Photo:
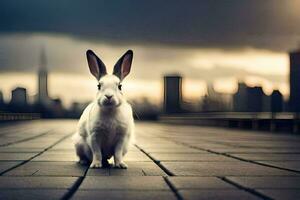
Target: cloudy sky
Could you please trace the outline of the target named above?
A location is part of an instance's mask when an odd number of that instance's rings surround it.
[[[118,58],[128,49],[132,49],[134,53],[134,61],[132,71],[123,87],[128,97],[137,99],[146,96],[159,103],[162,96],[162,75],[169,73],[181,73],[184,77],[184,95],[186,99],[197,99],[206,92],[206,83],[212,84],[217,91],[233,93],[238,80],[244,80],[250,85],[262,85],[266,93],[270,93],[272,89],[279,89],[288,96],[288,82],[289,62],[287,52],[300,46],[300,15],[299,10],[300,0],[242,0],[223,0],[153,1],[127,0],[122,1],[80,0],[64,0],[60,1],[40,0],[33,1],[1,0],[0,5],[0,89],[9,100],[9,91],[18,85],[27,87],[30,95],[36,94],[36,71],[39,66],[39,55],[43,45],[46,50],[50,75],[50,94],[54,97],[60,96],[65,102],[90,100],[94,95],[96,90],[95,80],[89,75],[85,58],[85,51],[92,48],[110,69]]]

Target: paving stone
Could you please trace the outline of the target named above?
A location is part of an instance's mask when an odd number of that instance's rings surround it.
[[[204,152],[202,153],[207,153],[207,152],[191,148],[186,147],[182,148],[168,148],[161,147],[157,148],[144,148],[142,149],[148,153],[199,153]]]
[[[300,161],[259,161],[260,163],[264,163],[270,165],[283,168],[292,170],[296,170],[300,172]]]
[[[107,175],[114,176],[166,176],[165,172],[158,167],[157,165],[152,162],[137,162],[129,161],[125,163],[127,163],[128,167],[127,169],[121,169],[113,168],[113,167],[109,169],[89,169],[87,173],[88,176],[109,176]]]
[[[256,200],[261,199],[245,191],[234,189],[236,190],[228,190],[230,189],[223,190],[217,189],[219,190],[180,190],[179,192],[183,199],[190,200],[219,200],[230,199],[249,200]]]
[[[284,176],[289,175],[300,175],[293,172],[286,171],[250,163],[244,162],[221,162],[223,163],[217,162],[162,162],[162,164],[176,175],[181,176],[179,175],[188,176],[263,176],[267,176],[280,175]]]
[[[41,188],[50,189],[59,189],[70,188],[77,179],[77,177],[2,177],[4,176],[0,177],[0,189],[28,189],[26,188],[33,189],[43,189]]]
[[[0,199],[11,200],[21,199],[24,200],[46,200],[61,199],[61,198],[67,191],[68,190],[60,189],[15,189],[5,189],[1,190],[0,191]]]
[[[155,141],[152,138],[152,141],[151,139],[149,143],[149,140],[145,140],[143,143],[140,139],[138,142],[139,146],[143,147],[144,148],[154,148],[158,147],[171,148],[184,148],[184,146],[182,145],[177,144],[173,142],[168,142],[163,140],[159,140]]]
[[[24,139],[25,138],[13,137],[7,138],[1,137],[0,144],[0,146],[6,146],[12,143],[14,143],[20,140]]]
[[[110,174],[110,169],[106,168],[107,169],[101,169],[103,168],[97,169],[91,168],[89,169],[88,170],[88,171],[86,175],[89,176],[109,176]]]
[[[10,147],[15,148],[42,148],[44,149],[52,145],[54,142],[49,141],[45,142],[35,142],[27,141],[25,142],[18,143],[16,144],[10,145]]]
[[[251,141],[245,140],[247,141],[239,141],[238,145],[240,146],[254,148],[299,148],[299,142],[290,141],[286,142],[270,141]],[[229,141],[230,145],[231,144],[233,143]]]
[[[73,149],[54,149],[55,146],[53,147],[52,148],[47,150],[47,152],[52,153],[62,152],[63,154],[63,152],[66,153],[74,153],[75,151],[74,147]]]
[[[228,179],[241,185],[249,188],[262,189],[260,188],[267,189],[272,189],[276,188],[281,189],[287,188],[292,189],[300,189],[300,177],[292,177],[294,176],[286,177],[279,177],[273,176],[275,177],[227,177]]]
[[[27,160],[36,155],[36,153],[0,153],[0,161],[20,161]]]
[[[16,162],[8,161],[10,162],[6,161],[5,162],[3,161],[1,162],[0,163],[0,173],[1,173],[8,169],[17,165],[21,163],[22,162]]]
[[[75,162],[29,162],[17,168],[12,170],[5,174],[5,176],[82,176],[84,173],[87,166],[83,166]]]
[[[176,189],[234,189],[234,186],[231,185],[225,182],[218,178],[214,177],[179,177],[173,176],[175,177],[168,177],[169,181],[174,185]]]
[[[148,190],[140,191],[118,191],[120,190],[114,191],[115,190],[107,191],[88,190],[90,191],[79,190],[81,191],[77,191],[72,199],[77,200],[87,200],[85,199],[94,200],[104,199],[115,200],[133,200],[131,199],[138,200],[171,200],[176,199],[175,195],[172,192],[168,191],[146,191]]]
[[[166,174],[153,162],[127,162],[129,170],[130,169],[139,170],[141,172],[145,175],[148,176],[165,176]],[[113,170],[112,168],[111,173],[113,176]]]
[[[119,169],[111,168],[109,172],[111,176],[144,176],[146,175],[143,170],[142,168],[134,168],[130,167],[124,170],[125,169]]]
[[[220,155],[218,155],[210,153],[199,153],[201,154],[195,153],[189,153],[191,154],[185,153],[153,153],[149,154],[156,160],[159,161],[221,161],[219,162],[228,161],[236,161],[238,160],[234,159]]]
[[[266,189],[262,189],[257,191],[267,196],[277,200],[299,200],[300,198],[300,190],[298,189]]]
[[[300,161],[300,154],[287,154],[289,153],[273,154],[269,153],[265,154],[266,153],[262,154],[254,153],[256,154],[248,153],[246,154],[231,154],[234,156],[245,159],[249,160],[258,161]]]
[[[9,147],[0,147],[0,152],[5,153],[38,153],[44,150],[44,148],[14,148],[7,146]]]
[[[75,151],[74,144],[73,142],[70,138],[66,140],[62,142],[61,142],[53,147],[52,149],[67,150],[71,150]]]
[[[192,141],[185,142],[193,146],[194,147],[202,148],[203,149],[207,149],[222,148],[226,148],[230,147],[230,146],[223,144],[218,144],[206,142],[199,141],[195,140],[190,140]]]
[[[129,151],[125,156],[124,160],[125,162],[128,161],[147,161],[152,162],[152,160],[145,155],[145,154],[140,151]]]
[[[79,189],[90,190],[103,189],[108,190],[169,190],[169,188],[162,177],[154,176],[129,176],[125,178],[122,176],[108,176],[110,177],[104,176],[100,177],[92,176],[87,176],[83,181]]]
[[[210,149],[212,150],[221,153],[273,153],[271,154],[280,153],[300,153],[300,149],[296,149],[292,148],[288,149],[289,148],[278,148],[274,149],[270,148],[213,148],[215,149]]]
[[[53,152],[46,152],[39,156],[33,159],[32,161],[60,161],[64,162],[69,161],[74,161],[72,162],[78,161],[78,157],[76,155],[75,151],[73,152],[55,152],[51,151]]]

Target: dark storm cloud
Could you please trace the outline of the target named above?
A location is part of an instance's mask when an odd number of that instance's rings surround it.
[[[296,42],[300,40],[300,15],[298,11],[300,0],[290,0],[286,1],[278,0],[216,0],[176,1],[172,0],[148,1],[135,0],[127,1],[111,1],[89,0],[85,1],[71,0],[56,1],[34,0],[21,1],[11,0],[1,0],[0,5],[0,32],[4,33],[17,32],[33,32],[60,33],[70,35],[85,40],[95,40],[121,43],[142,43],[197,46],[198,47],[207,47],[236,48],[248,46],[285,51],[296,46]]]

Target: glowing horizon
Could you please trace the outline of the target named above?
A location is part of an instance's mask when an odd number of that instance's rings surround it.
[[[155,103],[160,103],[162,99],[162,77],[167,74],[178,73],[183,76],[183,96],[186,101],[198,101],[206,92],[206,84],[213,84],[216,91],[233,94],[236,90],[238,81],[243,80],[250,86],[262,86],[266,94],[270,94],[273,89],[279,89],[286,97],[289,93],[288,82],[289,61],[287,53],[261,49],[247,48],[229,50],[227,49],[166,46],[148,46],[140,45],[128,46],[112,44],[96,43],[73,39],[65,36],[53,35],[24,35],[12,35],[0,36],[0,42],[11,49],[12,55],[7,55],[7,67],[0,67],[0,90],[3,90],[6,101],[10,98],[10,92],[14,87],[21,86],[27,88],[29,96],[33,96],[36,92],[37,83],[36,74],[39,64],[39,59],[41,44],[45,44],[48,63],[49,79],[49,91],[52,98],[60,97],[67,106],[73,101],[87,101],[92,99],[96,92],[96,81],[88,72],[85,54],[86,49],[93,49],[107,66],[109,73],[119,56],[123,54],[126,49],[130,48],[134,50],[134,59],[131,74],[124,81],[124,93],[130,99],[148,98]],[[76,94],[77,89],[81,91],[80,97]],[[7,52],[3,51],[5,56]]]

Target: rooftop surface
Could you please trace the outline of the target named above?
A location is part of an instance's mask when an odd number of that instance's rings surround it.
[[[296,135],[259,132],[220,128],[172,125],[140,122],[136,123],[136,142],[127,155],[125,160],[128,165],[128,169],[92,169],[78,164],[70,136],[75,132],[77,120],[39,120],[18,123],[0,124],[0,199],[125,199],[255,199],[300,199],[300,137]]]

